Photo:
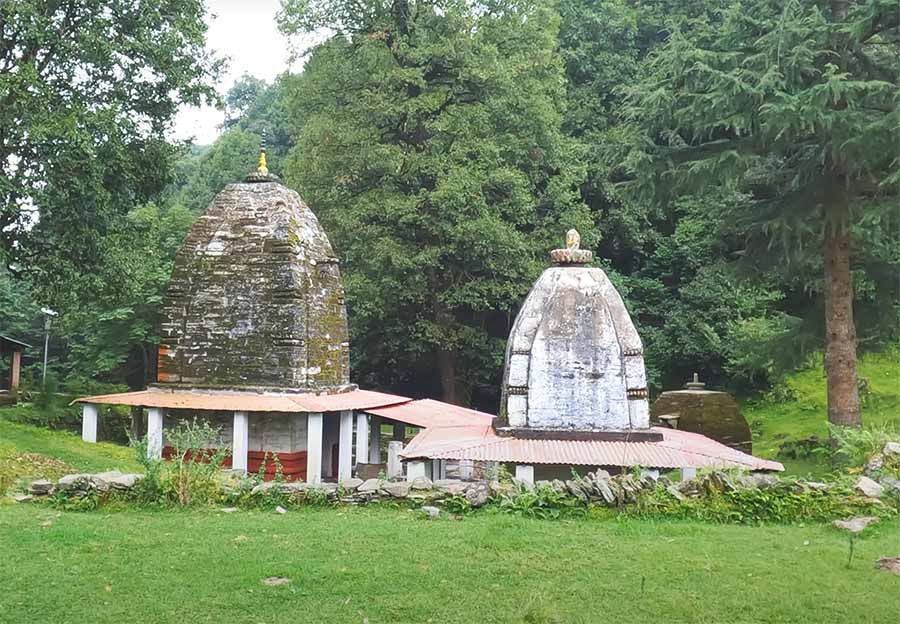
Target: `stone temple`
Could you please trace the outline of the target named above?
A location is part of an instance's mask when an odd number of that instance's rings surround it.
[[[193,226],[177,256],[163,307],[158,365],[158,382],[166,384],[229,389],[269,387],[296,390],[335,390],[349,385],[349,349],[347,319],[338,260],[320,223],[298,195],[268,175],[255,174],[242,183],[227,185]]]
[[[649,427],[646,378],[641,341],[620,296],[601,268],[588,266],[592,252],[579,249],[578,234],[573,230],[568,233],[569,248],[554,251],[551,256],[555,266],[544,271],[526,299],[513,326],[507,346],[498,431],[641,431]]]
[[[263,145],[258,169],[241,182],[227,185],[193,225],[177,256],[161,312],[157,382],[143,391],[83,398],[83,439],[96,442],[100,405],[125,405],[145,409],[149,454],[166,457],[172,452],[165,430],[186,419],[200,419],[215,425],[221,432],[215,446],[230,448],[232,469],[256,472],[266,460],[266,475],[274,477],[276,456],[286,478],[317,482],[385,472],[395,477],[403,472],[398,453],[406,438],[406,426],[425,427],[438,423],[491,422],[492,416],[434,402],[416,402],[400,396],[363,390],[350,383],[348,324],[338,259],[321,224],[296,193],[268,172]],[[385,463],[381,435],[383,425],[393,425]]]
[[[642,342],[619,293],[602,270],[591,266],[592,252],[580,248],[580,236],[572,229],[567,235],[567,247],[550,252],[552,265],[541,274],[525,301],[512,327],[507,346],[499,415],[491,425],[476,424],[450,428],[429,428],[415,437],[401,455],[408,461],[462,461],[508,465],[522,481],[570,477],[572,470],[587,472],[602,468],[612,473],[627,468],[641,468],[653,476],[666,469],[681,469],[687,474],[699,468],[739,467],[749,469],[782,470],[781,464],[758,459],[696,433],[650,425],[647,386]]]
[[[267,172],[264,144],[256,172],[222,190],[192,227],[177,257],[162,309],[157,381],[142,391],[78,398],[83,407],[82,438],[95,442],[104,405],[126,405],[138,410],[146,421],[148,453],[156,458],[171,455],[167,430],[188,418],[212,422],[221,433],[210,445],[231,450],[230,465],[233,470],[257,472],[265,462],[265,475],[274,478],[276,456],[286,478],[316,483],[385,474],[393,478],[474,476],[504,464],[523,480],[569,475],[572,470],[643,468],[653,471],[666,468],[731,467],[779,470],[780,464],[759,460],[700,435],[671,428],[650,426],[642,344],[621,297],[601,269],[590,266],[592,252],[580,249],[577,232],[570,231],[566,248],[551,252],[552,265],[539,278],[516,319],[508,344],[499,417],[427,399],[419,400],[361,389],[351,382],[347,319],[338,258],[317,218],[297,194]],[[406,426],[420,430],[406,446]],[[381,439],[386,425],[391,441]]]

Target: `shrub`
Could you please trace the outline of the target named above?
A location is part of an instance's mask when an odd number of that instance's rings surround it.
[[[577,499],[566,492],[559,492],[550,485],[545,483],[540,483],[532,489],[520,486],[508,493],[500,495],[497,502],[499,509],[505,512],[529,517],[547,519],[556,519],[565,515],[584,515],[587,507]]]
[[[230,452],[225,448],[209,449],[218,439],[221,429],[213,426],[205,421],[200,422],[195,418],[189,421],[181,421],[166,433],[167,438],[174,451],[169,472],[170,485],[180,505],[188,505],[192,503],[211,503],[217,499],[219,490],[218,477],[221,467]]]
[[[700,497],[678,500],[661,485],[654,490],[643,494],[635,505],[624,508],[627,515],[646,517],[664,517],[725,523],[751,524],[766,523],[785,523],[811,521],[829,521],[854,515],[875,515],[884,517],[894,515],[899,511],[890,505],[875,503],[853,491],[853,478],[845,478],[834,482],[825,490],[810,488],[801,481],[783,478],[775,487],[748,488],[732,491],[712,492]]]
[[[834,443],[834,457],[837,463],[846,467],[853,468],[865,466],[873,456],[881,452],[886,443],[893,441],[900,442],[900,432],[896,428],[885,425],[880,427],[867,425],[861,428],[830,426],[830,434]]]

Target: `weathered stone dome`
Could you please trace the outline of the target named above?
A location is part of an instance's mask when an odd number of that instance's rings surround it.
[[[267,387],[296,390],[332,390],[349,383],[349,356],[347,318],[338,261],[322,226],[297,193],[280,184],[264,170],[262,162],[261,173],[252,174],[245,183],[230,184],[216,196],[204,214],[194,224],[176,258],[162,313],[158,379],[159,383],[228,388]]]
[[[498,429],[512,432],[532,430],[567,431],[629,431],[649,428],[646,380],[641,341],[619,294],[602,269],[588,266],[592,253],[579,249],[579,235],[573,229],[568,236],[568,247],[550,253],[556,266],[546,269],[534,285],[514,323],[507,346]]]

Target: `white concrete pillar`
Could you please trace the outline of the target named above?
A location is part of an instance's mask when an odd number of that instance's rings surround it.
[[[532,484],[534,483],[534,466],[532,465],[516,464],[515,478],[522,482]]]
[[[658,480],[660,475],[658,469],[644,469],[641,473],[641,477],[649,477],[654,480]]]
[[[391,441],[388,445],[387,476],[389,479],[401,476],[402,474],[402,463],[399,456],[404,447],[403,442],[397,441]]]
[[[308,413],[307,438],[307,468],[306,483],[321,483],[322,467],[323,429],[323,413]]]
[[[427,476],[426,471],[426,462],[422,461],[411,461],[407,463],[407,481],[412,481],[420,477],[424,478]]]
[[[162,458],[163,440],[163,408],[155,407],[150,407],[148,411],[147,446],[147,452],[149,458]]]
[[[96,443],[97,439],[98,417],[98,410],[96,405],[92,404],[83,404],[82,439],[87,442]]]
[[[232,460],[232,469],[246,472],[248,468],[249,428],[249,418],[247,412],[235,411],[233,417],[233,437]]]
[[[466,460],[464,459],[459,461],[459,478],[462,480],[469,480],[473,479],[474,475],[474,460]]]
[[[374,415],[371,418],[369,433],[369,450],[368,463],[373,464],[377,464],[381,463],[381,453],[380,448],[381,434],[382,418]]]
[[[689,467],[681,469],[681,480],[686,481],[692,479],[696,476],[696,468]]]
[[[362,412],[356,414],[356,442],[355,455],[357,464],[364,463],[368,463],[369,445],[369,429],[368,416]]]
[[[340,411],[340,418],[339,444],[338,453],[338,472],[337,477],[339,481],[352,478],[352,446],[353,424],[353,411]]]

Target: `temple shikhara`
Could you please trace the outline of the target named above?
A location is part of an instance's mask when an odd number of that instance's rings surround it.
[[[603,467],[611,471],[638,466],[647,470],[739,467],[754,470],[782,470],[780,464],[759,459],[698,434],[666,426],[651,426],[642,343],[620,296],[601,268],[590,266],[592,252],[580,249],[578,232],[569,231],[566,248],[551,252],[552,265],[540,276],[517,317],[508,341],[499,417],[432,400],[421,400],[361,389],[351,382],[347,320],[339,261],[319,221],[299,196],[267,171],[264,145],[258,168],[242,182],[226,186],[194,224],[178,254],[163,306],[157,382],[143,391],[83,398],[83,439],[96,442],[98,405],[127,405],[146,409],[148,453],[164,457],[168,452],[165,430],[180,418],[204,418],[222,430],[216,444],[230,447],[232,469],[256,472],[266,457],[278,456],[285,477],[314,483],[385,474],[390,478],[445,477],[451,471],[461,478],[483,474],[483,470],[506,465],[524,482]],[[386,453],[380,436],[384,425],[393,425]],[[419,429],[407,445],[406,426]]]

